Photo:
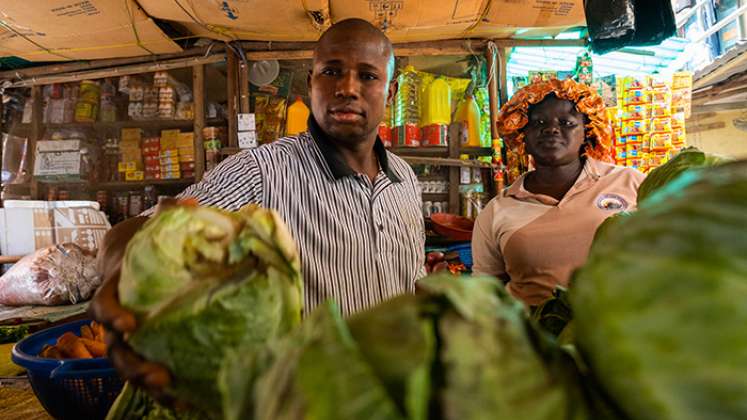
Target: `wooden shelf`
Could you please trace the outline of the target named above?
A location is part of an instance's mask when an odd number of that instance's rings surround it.
[[[444,199],[448,199],[450,193],[446,192],[444,193],[422,193],[422,197],[424,201],[433,201],[433,199],[436,199],[436,201],[448,201],[446,200],[441,200]]]
[[[424,157],[449,157],[449,149],[446,147],[394,147],[389,149],[391,152],[401,156]],[[461,147],[457,149],[459,154],[465,154],[475,156],[492,156],[494,152],[492,148],[476,147]]]
[[[483,147],[464,147],[459,149],[460,154],[464,154],[482,156],[492,156],[494,153],[493,149],[488,147],[487,148]]]
[[[91,190],[104,189],[117,189],[142,188],[149,185],[168,187],[187,186],[193,184],[196,180],[192,177],[188,178],[171,180],[155,180],[133,181],[124,181],[110,182],[92,183],[85,181],[65,181],[43,180],[39,180],[40,183],[50,185],[70,187],[86,187]]]
[[[397,155],[402,156],[427,157],[446,157],[449,155],[449,151],[447,147],[394,147],[389,149],[389,151]]]
[[[187,129],[192,129],[194,126],[194,120],[132,120],[130,121],[102,122],[81,123],[77,122],[69,123],[52,123],[42,124],[47,128],[53,129],[70,128],[88,128],[96,130],[105,129],[139,128],[148,129],[168,129],[172,128]],[[227,125],[226,119],[211,119],[206,121],[206,126],[223,126]]]

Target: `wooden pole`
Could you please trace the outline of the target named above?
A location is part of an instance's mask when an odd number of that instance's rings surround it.
[[[500,97],[500,107],[508,101],[508,87],[507,73],[508,53],[507,48],[498,48],[498,72],[497,74],[499,78],[500,88],[499,87]]]
[[[250,113],[250,108],[249,82],[248,75],[249,71],[247,63],[242,60],[238,60],[239,66],[239,113]]]
[[[126,66],[92,70],[79,72],[36,77],[22,80],[14,82],[10,87],[26,87],[51,84],[56,83],[64,83],[85,80],[145,73],[190,67],[200,64],[207,64],[221,62],[225,59],[223,54],[217,54],[206,57],[181,58],[172,60],[157,62],[151,62]]]
[[[490,121],[491,139],[499,139],[497,127],[497,122],[499,110],[498,83],[498,79],[506,77],[503,73],[499,73],[496,63],[496,49],[493,44],[489,44],[489,46],[486,50],[487,66],[490,77],[488,86],[490,109]]]
[[[237,59],[234,53],[229,49],[227,52],[227,95],[228,141],[228,147],[238,147],[237,122]]]
[[[195,161],[195,182],[199,182],[203,177],[205,166],[205,157],[204,148],[203,129],[205,126],[205,66],[201,64],[193,67],[193,81],[194,103],[194,139]]]

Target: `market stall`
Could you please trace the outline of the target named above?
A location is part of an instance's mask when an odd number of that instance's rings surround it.
[[[307,81],[316,38],[333,23],[360,16],[380,27],[394,43],[398,89],[377,132],[385,147],[408,163],[417,175],[426,229],[426,271],[470,274],[472,226],[485,204],[533,167],[531,156],[506,146],[498,132],[499,110],[519,88],[534,81],[571,78],[604,97],[615,164],[657,174],[646,189],[651,194],[682,170],[721,163],[716,159],[686,148],[693,125],[693,76],[678,58],[687,41],[671,37],[674,17],[662,12],[644,37],[642,11],[629,2],[619,11],[620,40],[605,32],[610,23],[598,2],[534,2],[518,10],[514,1],[450,2],[435,8],[423,2],[379,1],[362,2],[182,2],[100,0],[71,3],[49,1],[33,12],[20,1],[10,2],[0,21],[0,53],[47,64],[1,71],[2,193],[0,215],[0,263],[16,264],[0,282],[0,298],[17,299],[0,309],[0,350],[20,341],[12,360],[26,369],[37,398],[54,417],[103,417],[114,403],[113,419],[174,414],[136,389],[125,385],[104,356],[100,325],[86,318],[88,301],[101,280],[89,275],[104,234],[113,226],[184,190],[232,155],[303,132],[310,112]],[[362,418],[374,411],[382,418],[478,418],[488,412],[509,418],[528,418],[545,409],[558,412],[558,418],[592,418],[624,412],[628,419],[646,418],[672,399],[638,405],[599,363],[610,363],[591,331],[610,318],[614,295],[600,308],[583,293],[570,298],[583,334],[574,342],[569,299],[561,289],[552,299],[529,313],[493,281],[433,276],[418,285],[419,293],[371,306],[359,317],[342,320],[331,303],[301,321],[302,303],[298,256],[272,214],[201,212],[182,205],[173,211],[185,220],[214,221],[213,229],[187,229],[159,218],[130,250],[122,304],[145,322],[128,343],[175,373],[174,395],[189,402],[194,410],[179,415],[233,419],[264,418]],[[626,275],[637,276],[636,264],[621,263],[619,276],[594,275],[625,259],[609,249],[622,243],[623,229],[613,226],[607,239],[595,240],[595,258],[583,270],[587,294],[618,285]],[[671,199],[673,203],[726,194],[705,176],[696,188]],[[493,398],[496,387],[522,382],[539,393],[529,400],[518,391],[505,401]],[[581,369],[558,344],[576,343],[597,366]],[[616,50],[628,42],[662,43],[662,50],[627,48],[604,60],[591,50]],[[39,406],[29,408],[27,386],[0,399],[19,399],[12,412],[40,413]],[[645,236],[647,219],[660,217],[654,207],[631,219],[631,230]],[[44,281],[72,272],[76,280],[54,295]],[[159,242],[174,240],[177,264],[160,254]],[[629,238],[625,250],[641,261],[649,250]],[[660,205],[662,214],[675,220],[687,218],[678,209]],[[17,365],[0,374],[0,392],[6,375],[19,384]],[[662,228],[669,241],[685,240],[677,229]],[[712,170],[736,184],[739,175],[718,167]],[[491,371],[500,363],[514,363],[521,376],[509,370]],[[651,360],[614,348],[635,364]],[[647,343],[635,330],[626,329],[630,342]],[[667,263],[680,264],[690,251],[682,250]],[[653,240],[649,251],[663,255],[665,246]],[[467,356],[472,348],[485,348],[484,358]],[[634,311],[622,308],[627,319],[640,323]],[[200,278],[210,278],[210,287],[196,287]],[[625,62],[642,56],[643,65]],[[41,289],[22,283],[28,277]],[[342,359],[351,369],[336,369]],[[337,403],[362,400],[360,406]],[[730,197],[723,205],[739,207]],[[672,9],[660,1],[654,8]]]

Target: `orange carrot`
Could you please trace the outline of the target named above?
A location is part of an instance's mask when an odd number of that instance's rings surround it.
[[[81,340],[80,338],[71,332],[67,332],[58,339],[57,346],[61,353],[67,358],[91,358],[93,357]]]
[[[102,342],[96,341],[89,339],[85,338],[81,338],[81,340],[87,349],[93,357],[105,357],[107,350],[106,345]]]

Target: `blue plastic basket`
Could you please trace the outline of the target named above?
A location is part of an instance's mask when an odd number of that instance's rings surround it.
[[[471,243],[469,242],[462,244],[452,245],[447,248],[447,252],[458,252],[460,260],[467,268],[471,269],[473,263]]]
[[[37,357],[45,344],[54,345],[59,337],[69,331],[79,335],[81,325],[89,324],[91,320],[79,320],[40,331],[20,341],[13,347],[11,358],[14,363],[26,369],[32,387],[38,399],[51,416],[61,420],[74,419],[104,419],[114,401],[122,389],[123,383],[107,358],[57,360]]]

